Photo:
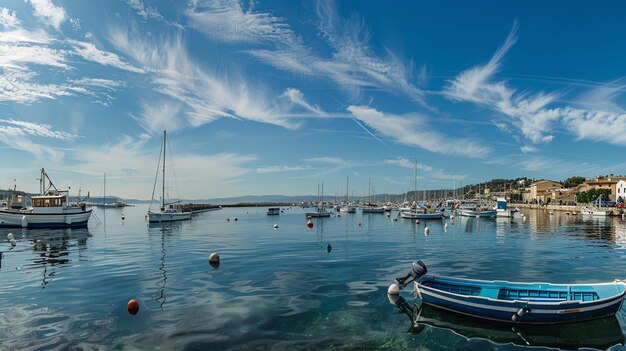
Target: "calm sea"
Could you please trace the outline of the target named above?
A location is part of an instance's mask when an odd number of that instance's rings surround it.
[[[501,220],[456,217],[454,221],[423,221],[419,224],[383,215],[348,214],[314,221],[314,227],[307,230],[304,212],[299,208],[287,208],[278,216],[266,216],[266,207],[225,209],[194,216],[191,221],[168,225],[149,226],[145,220],[146,206],[94,211],[102,224],[92,218],[88,229],[56,230],[0,229],[0,239],[12,232],[18,242],[14,248],[4,239],[0,244],[0,350],[242,350],[329,350],[415,349],[420,350],[511,350],[530,346],[571,348],[585,347],[622,349],[626,327],[626,307],[614,318],[568,326],[533,328],[484,323],[416,304],[407,291],[399,301],[389,301],[386,291],[393,278],[405,274],[415,258],[425,261],[430,273],[472,278],[565,283],[607,281],[626,278],[626,221],[619,219],[592,219],[560,213],[527,212],[527,219]],[[127,311],[127,302],[134,298],[140,302],[140,313],[132,317]],[[222,263],[216,268],[208,264],[209,253],[218,251]],[[423,234],[426,223],[431,232]]]

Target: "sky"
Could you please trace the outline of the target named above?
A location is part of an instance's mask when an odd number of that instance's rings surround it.
[[[315,195],[323,182],[325,196],[345,196],[348,176],[350,194],[399,193],[412,189],[415,164],[418,190],[451,188],[498,178],[528,178],[562,180],[574,175],[624,174],[626,166],[626,44],[625,3],[494,1],[469,2],[359,1],[112,0],[108,1],[4,0],[0,4],[0,188],[12,187],[37,192],[39,171],[43,166],[57,186],[101,197],[106,173],[106,194],[148,200],[153,191],[164,129],[168,131],[167,196],[194,199],[267,194]]]

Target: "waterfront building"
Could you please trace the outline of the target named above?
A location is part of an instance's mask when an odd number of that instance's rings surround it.
[[[524,195],[524,200],[528,202],[548,203],[554,201],[560,193],[559,189],[563,189],[561,183],[549,180],[541,180],[532,183]]]
[[[592,189],[608,189],[610,192],[610,196],[609,194],[610,201],[617,201],[618,195],[617,190],[617,186],[618,182],[622,181],[626,181],[626,177],[618,176],[619,177],[612,176],[598,176],[593,179],[589,179],[584,182],[584,188],[580,191],[586,191]],[[620,194],[624,195],[624,191],[623,188],[619,188],[622,189]],[[625,198],[623,195],[621,198]]]
[[[620,179],[616,184],[616,202],[626,202],[626,180],[622,179]]]

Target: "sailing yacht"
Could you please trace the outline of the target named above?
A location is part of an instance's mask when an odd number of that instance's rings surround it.
[[[331,212],[327,211],[324,207],[323,196],[323,182],[322,184],[322,188],[321,197],[317,207],[317,210],[308,212],[305,213],[307,217],[329,217],[331,216]],[[318,185],[318,197],[319,195],[319,183]]]
[[[401,218],[408,219],[440,219],[444,217],[444,215],[441,211],[427,212],[425,208],[420,208],[417,204],[416,197],[417,199],[417,190],[416,192],[417,184],[417,160],[414,169],[414,199],[413,204],[410,210],[404,210],[400,212]]]
[[[385,208],[372,204],[371,199],[371,191],[372,187],[371,184],[371,180],[368,180],[368,203],[364,206],[362,208],[362,213],[365,214],[382,214],[385,212]]]
[[[163,158],[162,177],[162,187],[161,206],[158,211],[152,211],[151,207],[148,211],[147,215],[150,223],[154,223],[169,222],[187,220],[191,219],[191,212],[183,212],[179,209],[173,207],[172,205],[180,201],[169,203],[165,202],[165,194],[166,156],[166,146],[167,138],[166,131],[164,131],[163,138],[163,149],[162,154]],[[152,199],[154,201],[154,189]],[[155,180],[155,186],[156,184],[156,178]],[[152,207],[152,200],[151,205]]]
[[[349,176],[347,176],[346,187],[346,196],[345,205],[339,208],[340,212],[351,213],[356,213],[356,207],[351,205],[349,202],[349,194],[348,196],[349,190]]]

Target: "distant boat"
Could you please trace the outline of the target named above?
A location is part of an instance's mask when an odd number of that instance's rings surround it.
[[[331,216],[331,212],[327,211],[324,207],[323,196],[323,184],[322,182],[321,189],[321,196],[319,199],[318,205],[317,206],[316,211],[311,211],[305,212],[306,216],[309,217],[329,217]],[[320,196],[319,189],[319,183],[318,186],[318,196]]]
[[[602,210],[601,203],[602,198],[602,194],[593,202],[598,204],[597,207],[586,207],[581,209],[581,214],[586,215],[588,215],[600,217],[605,217],[610,216],[612,215],[612,211],[608,210]]]
[[[405,287],[409,282],[413,281],[416,294],[424,303],[447,310],[474,317],[502,322],[524,324],[547,324],[570,323],[612,316],[618,311],[622,304],[626,290],[626,284],[621,281],[593,284],[570,284],[524,283],[501,281],[489,281],[426,275],[427,269],[424,263],[418,260],[413,263],[410,273],[406,277],[397,278],[395,285],[399,288]]]
[[[273,208],[268,208],[267,213],[265,214],[270,215],[279,215],[280,213],[280,208],[276,207],[271,207]]]
[[[162,177],[162,187],[161,206],[159,211],[154,211],[150,208],[147,214],[149,222],[154,223],[169,222],[187,220],[191,219],[191,212],[184,212],[172,206],[174,204],[179,202],[166,203],[165,200],[166,192],[165,194],[166,156],[166,148],[167,136],[166,131],[164,131],[163,138],[163,150],[162,154],[163,158]]]
[[[76,227],[86,227],[92,213],[92,209],[86,209],[86,204],[71,204],[69,200],[69,190],[58,190],[42,167],[40,181],[40,195],[31,197],[32,206],[28,208],[16,209],[9,208],[0,210],[0,226],[11,227],[33,228]]]
[[[412,205],[408,208],[401,209],[400,213],[400,217],[406,219],[442,219],[445,215],[439,211],[428,211],[424,208],[420,208],[417,203],[417,162],[416,160],[414,170],[414,200]]]
[[[494,208],[496,211],[496,217],[502,217],[509,218],[513,217],[513,215],[514,211],[508,208],[508,204],[506,199],[504,198],[497,198],[496,203],[496,207]]]
[[[470,217],[491,218],[495,217],[497,211],[495,210],[483,209],[477,209],[469,210],[466,209],[462,210],[458,210],[458,211],[461,216]]]

